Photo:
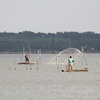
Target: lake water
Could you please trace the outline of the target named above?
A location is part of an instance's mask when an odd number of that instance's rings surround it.
[[[0,57],[0,100],[100,100],[100,54],[86,54],[86,58],[88,59],[88,64],[89,65],[85,66],[89,68],[89,72],[61,72],[62,69],[65,69],[65,66],[59,66],[59,70],[58,68],[57,70],[58,66],[54,65],[49,65],[44,63],[48,62],[51,57],[53,57],[53,55],[47,54],[43,54],[41,57],[41,64],[39,65],[36,64],[32,66],[19,65],[16,63],[20,61],[21,54],[1,54]],[[33,69],[31,70],[30,71],[30,66]]]

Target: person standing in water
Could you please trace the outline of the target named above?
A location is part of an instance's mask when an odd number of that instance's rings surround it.
[[[68,60],[68,70],[73,70],[73,64],[74,60],[71,55],[70,58]]]
[[[29,62],[29,57],[27,53],[25,56],[25,60]]]

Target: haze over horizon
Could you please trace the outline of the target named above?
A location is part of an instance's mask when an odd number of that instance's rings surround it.
[[[0,0],[0,32],[5,32],[3,31],[10,32],[16,32],[27,31],[40,32],[44,32],[46,33],[51,32],[55,33],[59,31],[61,32],[68,31],[84,32],[88,31],[92,31],[96,33],[100,33],[100,27],[99,29],[100,23],[100,4],[100,0]]]

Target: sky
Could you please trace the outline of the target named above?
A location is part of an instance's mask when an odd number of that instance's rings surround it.
[[[0,0],[0,32],[5,32],[3,31],[10,32],[19,32],[26,31],[39,32],[50,33],[48,32],[54,33],[59,32],[63,32],[68,31],[66,32],[72,31],[81,32],[92,31],[98,33],[100,33],[100,0]]]

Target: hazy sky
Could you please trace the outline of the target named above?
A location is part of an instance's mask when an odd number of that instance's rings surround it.
[[[57,33],[55,32],[61,31],[59,32],[70,31],[75,31],[79,32],[92,31],[99,33],[100,33],[100,0],[0,0],[0,32],[5,32],[3,31],[10,32],[18,32],[25,31],[42,32],[46,32],[44,33],[52,32]]]

